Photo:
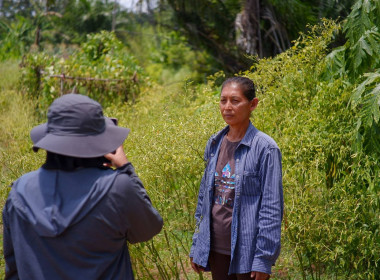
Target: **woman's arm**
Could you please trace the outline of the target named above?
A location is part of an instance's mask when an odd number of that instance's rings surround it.
[[[279,148],[269,148],[264,155],[260,170],[260,175],[262,187],[262,197],[261,206],[259,212],[258,231],[255,255],[251,271],[263,272],[269,274],[271,273],[271,267],[275,262],[280,252],[281,230],[281,224],[283,213],[283,200],[282,177],[281,154]]]
[[[192,258],[194,249],[197,239],[199,231],[199,226],[203,218],[201,214],[204,195],[204,194],[206,187],[207,168],[209,159],[209,155],[210,147],[212,142],[211,137],[207,142],[205,150],[204,155],[205,168],[203,176],[201,180],[198,197],[197,208],[196,206],[195,216],[196,224],[193,236],[193,240],[192,245],[190,251],[190,258]]]

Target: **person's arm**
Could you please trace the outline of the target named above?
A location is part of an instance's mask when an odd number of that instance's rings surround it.
[[[203,176],[201,180],[198,197],[198,200],[195,213],[195,218],[196,224],[192,240],[192,245],[190,251],[189,258],[190,256],[190,263],[192,268],[195,272],[199,273],[204,270],[204,268],[193,262],[193,259],[194,251],[198,236],[200,223],[202,222],[203,217],[201,216],[202,206],[204,195],[204,194],[206,187],[207,168],[209,157],[209,152],[211,144],[211,138],[210,138],[207,144],[205,149],[204,156],[205,168]]]
[[[3,251],[5,262],[5,280],[14,280],[19,279],[18,274],[15,257],[10,230],[8,222],[7,211],[7,204],[6,204],[3,210],[2,217],[3,215]]]
[[[205,183],[206,171],[202,178],[201,182],[198,196],[198,200],[195,213],[195,219],[196,223],[194,232],[192,240],[192,245],[190,251],[190,257],[193,257],[193,253],[194,247],[196,243],[199,231],[199,226],[201,222],[203,217],[201,216],[202,204],[204,195],[205,187]]]
[[[202,204],[204,193],[205,188],[205,184],[206,170],[201,181],[199,193],[198,197],[198,201],[195,213],[195,216],[196,224],[192,240],[192,245],[190,251],[189,258],[190,256],[190,262],[192,269],[197,273],[201,273],[199,272],[204,271],[204,268],[193,262],[193,258],[194,250],[197,239],[198,236],[200,223],[202,219],[201,214]]]
[[[267,274],[271,274],[271,267],[275,262],[280,252],[281,232],[281,224],[283,213],[283,201],[282,178],[281,154],[278,148],[269,148],[265,154],[261,164],[260,173],[262,188],[262,197],[261,206],[259,212],[258,231],[255,255],[251,271],[254,272],[262,272]]]
[[[135,172],[133,166],[127,159],[122,146],[117,149],[115,154],[108,154],[104,156],[111,161],[111,166],[116,167],[119,174],[116,178],[114,183],[114,187],[112,191],[112,198],[119,211],[120,218],[123,222],[121,227],[126,231],[127,239],[130,243],[134,243],[146,241],[150,239],[161,231],[163,224],[163,220],[158,211],[154,208],[148,195],[141,181]]]
[[[206,186],[205,185],[208,161],[209,159],[209,151],[211,143],[211,139],[210,138],[208,142],[206,145],[204,156],[205,168],[203,176],[201,180],[198,196],[198,200],[195,213],[195,219],[196,223],[194,232],[192,240],[192,245],[191,247],[189,256],[192,264],[193,251],[196,243],[199,231],[199,226],[201,222],[203,217],[201,216],[202,204],[205,190]]]
[[[134,243],[146,241],[150,239],[161,231],[163,224],[163,220],[158,211],[154,208],[148,195],[141,181],[136,174],[131,163],[130,162],[118,169],[120,173],[115,180],[115,186],[113,199],[117,205],[122,205],[119,211],[126,224],[125,231],[126,231],[127,239],[130,243]]]

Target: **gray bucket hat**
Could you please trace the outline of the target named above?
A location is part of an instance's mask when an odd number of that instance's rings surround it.
[[[56,99],[49,107],[47,116],[48,122],[37,126],[32,129],[30,135],[33,142],[33,148],[36,152],[40,148],[58,154],[75,157],[86,158],[98,157],[114,151],[122,144],[129,134],[130,129],[116,126],[112,120],[103,116],[103,111],[101,105],[87,96],[70,93]]]

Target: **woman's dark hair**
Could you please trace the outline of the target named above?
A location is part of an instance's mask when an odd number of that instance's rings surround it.
[[[252,80],[248,78],[239,76],[235,76],[235,77],[228,78],[228,79],[224,81],[222,85],[222,89],[229,84],[234,83],[238,84],[241,89],[242,90],[244,95],[249,101],[253,100],[256,96],[255,91],[255,86]]]

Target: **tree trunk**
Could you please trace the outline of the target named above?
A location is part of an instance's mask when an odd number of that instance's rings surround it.
[[[41,30],[40,24],[38,24],[35,32],[35,40],[34,44],[35,44],[38,50],[40,47]]]
[[[114,2],[112,14],[112,24],[111,31],[113,31],[114,33],[116,26],[116,19],[118,4],[117,0],[114,1]]]
[[[237,17],[235,21],[235,27],[237,35],[237,45],[248,54],[253,55],[258,55],[259,57],[263,57],[263,52],[262,39],[260,27],[260,8],[261,10],[260,0],[245,0],[243,10]]]

